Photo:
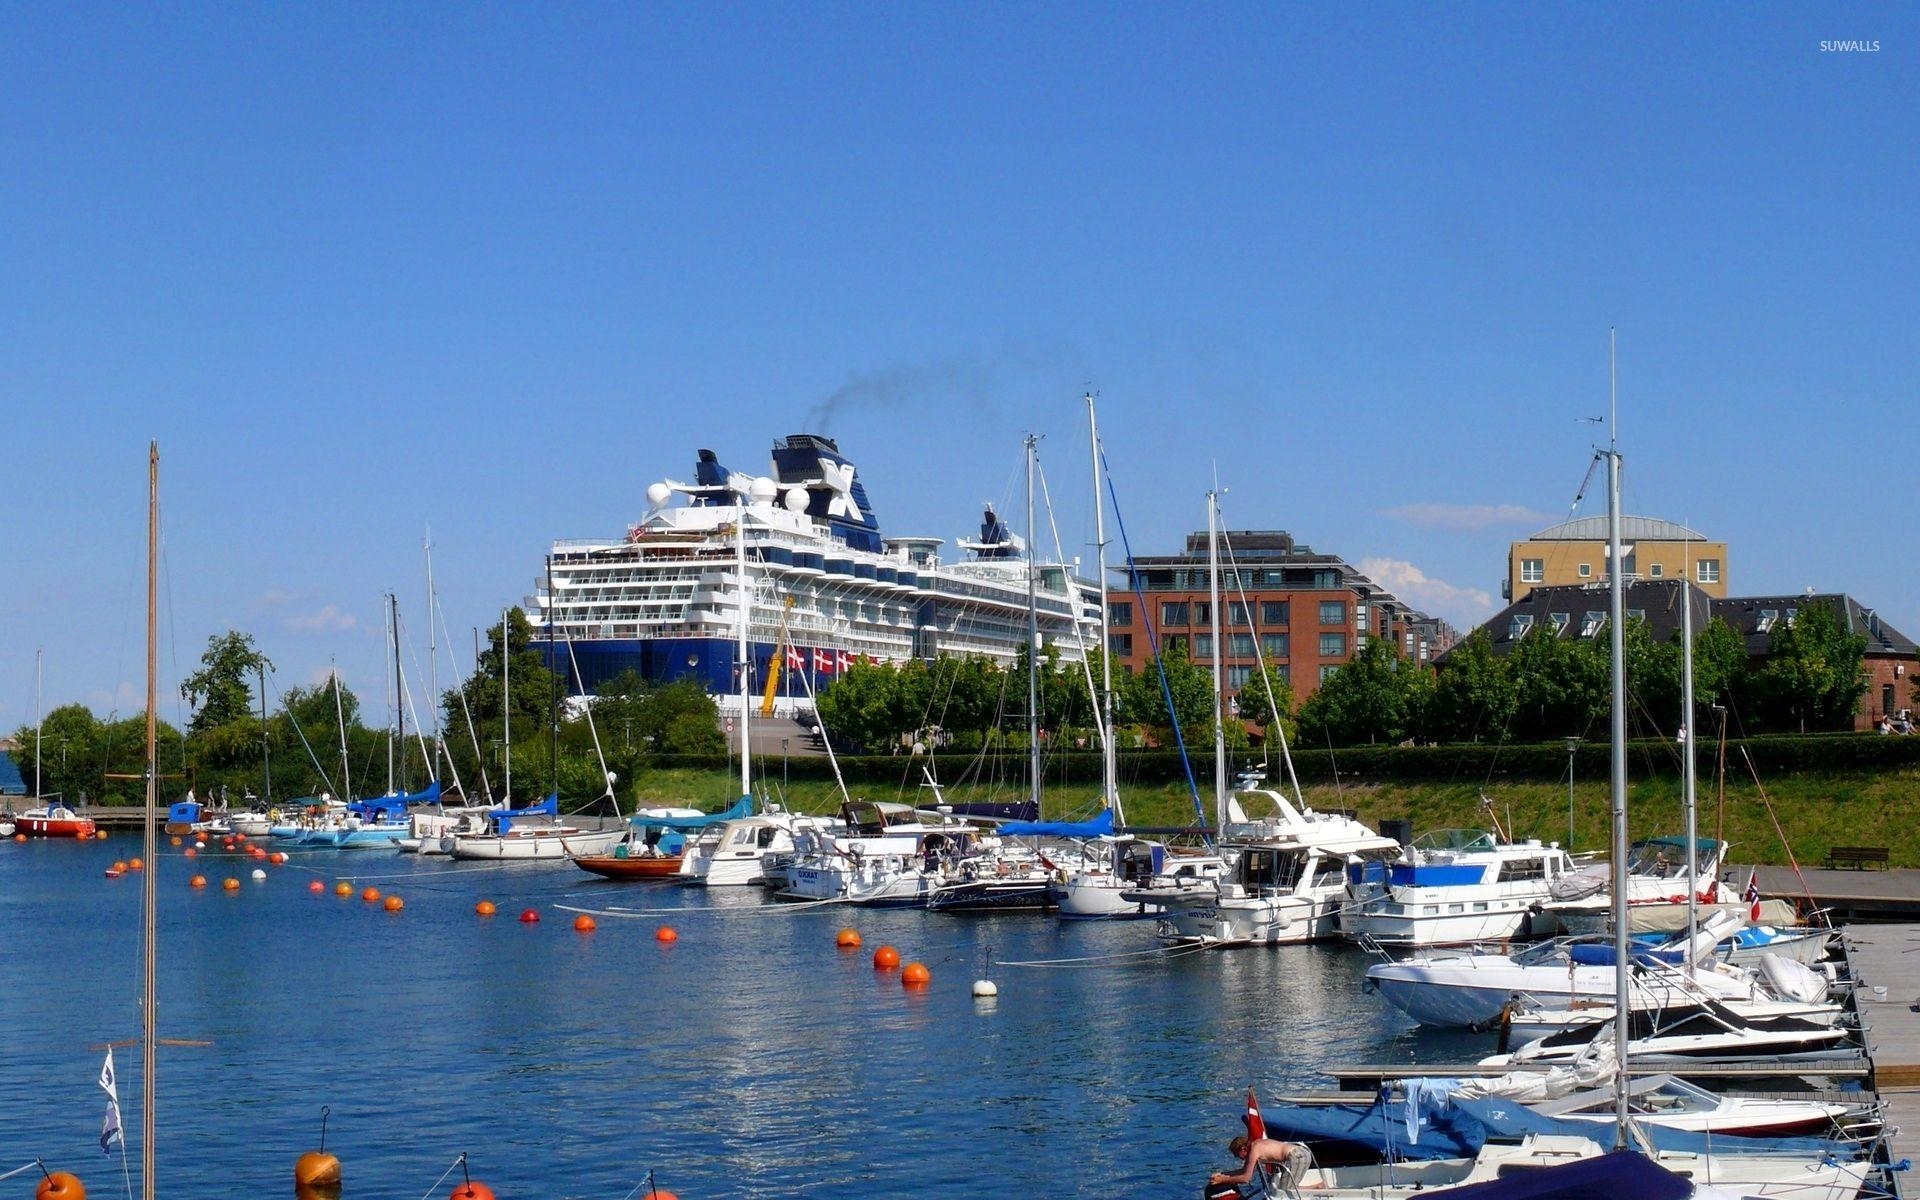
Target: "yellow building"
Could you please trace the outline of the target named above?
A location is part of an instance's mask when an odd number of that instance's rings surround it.
[[[1549,528],[1510,545],[1508,573],[1501,592],[1504,598],[1517,602],[1536,586],[1597,584],[1607,579],[1608,541],[1605,516],[1579,518]],[[1653,518],[1622,516],[1623,578],[1627,581],[1686,577],[1708,594],[1718,599],[1727,597],[1727,546],[1678,524]]]

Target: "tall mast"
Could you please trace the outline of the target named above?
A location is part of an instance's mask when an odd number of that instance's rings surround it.
[[[742,797],[752,796],[751,785],[749,719],[751,680],[751,663],[749,637],[752,596],[747,571],[746,544],[746,523],[751,497],[750,491],[741,493],[739,514],[736,524],[736,561],[738,592],[737,651],[740,706],[739,726],[740,738],[740,788]]]
[[[35,663],[35,743],[34,794],[37,803],[42,795],[42,753],[41,749],[43,720],[42,707],[42,667],[43,649],[37,649]]]
[[[1089,391],[1085,397],[1088,410],[1096,529],[1097,579],[1101,618],[1100,637],[1102,672],[1102,693],[1099,701],[1101,730],[1103,738],[1103,791],[1112,810],[1116,827],[1124,827],[1125,823],[1117,786],[1117,767],[1113,717],[1114,706],[1111,664],[1112,643],[1107,592],[1108,579],[1100,446],[1093,394]]]
[[[342,774],[343,800],[351,798],[353,794],[350,779],[350,769],[346,730],[344,723],[344,710],[340,676],[336,664],[330,661],[330,668],[336,703],[336,722],[339,738]]]
[[[443,747],[443,740],[437,672],[437,642],[434,618],[437,604],[433,581],[431,550],[431,535],[429,526],[424,542],[427,590],[427,604],[429,639],[429,682],[435,733],[431,764],[429,766],[429,778],[436,778]]]
[[[1630,1122],[1627,1051],[1630,1036],[1629,929],[1626,865],[1628,851],[1626,729],[1623,611],[1623,570],[1620,528],[1620,455],[1617,448],[1617,366],[1615,360],[1615,335],[1610,331],[1610,418],[1607,485],[1609,564],[1610,697],[1612,876],[1614,947],[1616,968],[1615,1029],[1617,1068],[1615,1080],[1616,1131],[1615,1150],[1627,1148]]]
[[[260,691],[262,722],[263,775],[264,802],[270,809],[272,800],[271,789],[270,743],[268,735],[268,717],[266,691],[264,675],[264,660],[256,662]]]
[[[1030,746],[1030,796],[1037,818],[1040,813],[1042,782],[1039,738],[1038,679],[1038,655],[1040,647],[1037,614],[1037,563],[1035,557],[1034,473],[1037,437],[1029,433],[1025,441],[1026,509],[1027,544],[1026,549],[1028,616],[1028,727]]]
[[[398,624],[397,595],[390,593],[389,597],[395,692],[394,696],[399,762],[399,783],[401,792],[406,790],[407,773],[404,760],[406,753],[404,736],[406,711],[405,706],[403,665],[401,660],[400,639]],[[390,780],[389,794],[393,794],[394,788]]]
[[[1688,916],[1687,930],[1689,947],[1698,931],[1698,913],[1697,792],[1696,759],[1693,734],[1695,703],[1694,688],[1693,637],[1691,613],[1691,588],[1689,571],[1684,569],[1679,588],[1682,604],[1682,637],[1683,641],[1682,680],[1683,702],[1680,731],[1683,762],[1683,796],[1685,816],[1685,835],[1687,844]]]
[[[386,794],[394,794],[394,749],[395,743],[392,710],[387,725],[387,779]],[[397,656],[390,656],[385,666],[388,677],[386,683],[397,695],[397,689],[394,685],[393,670]],[[392,607],[392,597],[390,593],[384,597],[391,617]],[[391,619],[386,633],[389,638],[391,652],[393,640]]]
[[[1223,831],[1226,823],[1227,773],[1224,728],[1223,681],[1220,612],[1220,585],[1218,551],[1218,520],[1217,491],[1208,491],[1208,515],[1210,613],[1211,635],[1213,644],[1212,673],[1214,739],[1214,767],[1216,802],[1216,831]]]
[[[143,912],[144,964],[142,1020],[142,1112],[141,1147],[143,1200],[152,1200],[155,1195],[155,1095],[157,992],[157,886],[158,862],[155,812],[157,805],[157,582],[158,450],[156,441],[149,443],[149,515],[147,611],[147,677],[145,733],[146,765],[146,810],[143,822],[144,871]]]
[[[551,689],[549,721],[550,791],[558,804],[558,775],[557,742],[559,722],[560,687],[558,673],[552,669],[557,661],[554,648],[557,607],[556,583],[553,576],[551,554],[546,560],[547,576],[547,597],[546,626],[548,646],[547,663],[555,684]]]
[[[502,690],[504,780],[503,805],[511,810],[511,711],[510,686],[510,609],[503,609],[501,670]]]

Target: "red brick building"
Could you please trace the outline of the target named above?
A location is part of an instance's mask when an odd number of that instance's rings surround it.
[[[1426,662],[1450,645],[1452,631],[1441,622],[1414,611],[1339,557],[1315,552],[1283,531],[1230,531],[1221,533],[1221,636],[1226,691],[1231,697],[1256,678],[1262,652],[1302,701],[1372,638],[1390,636],[1413,661]],[[1150,669],[1156,634],[1163,645],[1181,644],[1192,661],[1209,668],[1215,662],[1206,532],[1189,534],[1181,555],[1137,557],[1128,569],[1128,585],[1108,591],[1112,651],[1117,662],[1136,672]]]

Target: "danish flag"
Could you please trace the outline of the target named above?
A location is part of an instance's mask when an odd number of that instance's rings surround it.
[[[790,670],[805,670],[805,657],[802,651],[797,647],[789,646],[786,651],[786,667]]]

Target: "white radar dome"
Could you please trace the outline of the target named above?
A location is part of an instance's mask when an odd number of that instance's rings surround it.
[[[787,490],[784,496],[784,503],[786,508],[794,513],[804,512],[808,506],[809,498],[807,491],[800,486]]]
[[[768,477],[756,477],[750,485],[749,492],[751,498],[754,503],[771,503],[779,492],[776,483]]]
[[[646,488],[646,494],[649,504],[654,508],[664,508],[670,500],[672,493],[671,488],[665,483],[657,482]]]

